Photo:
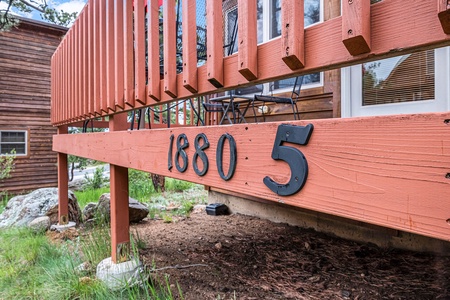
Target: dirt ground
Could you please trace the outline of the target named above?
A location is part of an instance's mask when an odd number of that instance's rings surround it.
[[[156,266],[159,275],[169,274],[174,292],[176,283],[180,284],[184,299],[354,299],[450,299],[450,257],[441,257],[428,254],[382,249],[372,245],[365,245],[322,234],[309,230],[241,215],[217,216],[208,216],[205,211],[190,214],[190,218],[174,219],[173,223],[165,223],[161,220],[148,220],[132,226],[132,232],[137,233],[147,246],[141,251],[143,263],[149,267]]]

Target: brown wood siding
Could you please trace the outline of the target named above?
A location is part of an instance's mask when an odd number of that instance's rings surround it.
[[[53,53],[59,44],[64,33],[64,29],[26,21],[22,21],[18,28],[14,28],[9,32],[0,32],[0,130],[28,130],[29,153],[27,157],[15,159],[15,169],[10,178],[0,182],[0,191],[7,191],[11,193],[19,193],[43,187],[53,187],[57,185],[56,153],[52,151],[52,136],[57,132],[50,122],[50,61]]]

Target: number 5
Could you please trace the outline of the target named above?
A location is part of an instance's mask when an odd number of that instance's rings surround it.
[[[272,158],[275,160],[282,160],[289,164],[291,175],[289,182],[285,184],[280,184],[271,179],[269,176],[266,176],[263,181],[266,186],[275,193],[281,196],[287,196],[295,194],[302,189],[306,181],[308,173],[308,166],[306,158],[301,151],[293,147],[283,146],[283,142],[287,142],[300,145],[307,145],[313,130],[313,125],[309,124],[305,126],[299,126],[284,124],[278,126],[276,137],[272,153]]]

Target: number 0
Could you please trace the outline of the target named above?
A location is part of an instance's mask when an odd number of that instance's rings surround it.
[[[218,142],[216,154],[216,161],[218,172],[221,178],[226,181],[230,180],[233,176],[235,172],[237,160],[237,152],[236,143],[234,139],[230,134],[226,133],[221,136]],[[223,167],[223,154],[224,142],[226,138],[229,142],[230,150],[230,162],[229,169],[227,175],[224,174]]]

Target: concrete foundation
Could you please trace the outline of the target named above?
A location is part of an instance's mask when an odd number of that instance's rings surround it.
[[[144,270],[141,262],[137,260],[133,259],[125,262],[119,263],[114,263],[110,257],[101,261],[98,265],[96,271],[96,277],[103,282],[104,282],[107,287],[113,290],[118,290],[138,284],[142,284],[144,275]]]
[[[70,228],[72,228],[76,226],[76,223],[71,221],[67,223],[69,224],[62,225],[58,224],[54,225],[52,225],[50,229],[53,230],[55,230],[59,232],[62,232]]]
[[[231,213],[238,213],[257,217],[269,220],[278,223],[284,223],[305,228],[311,228],[319,232],[323,232],[347,239],[365,243],[372,243],[384,248],[393,248],[433,253],[441,255],[450,255],[450,242],[444,241],[406,232],[365,223],[322,213],[303,209],[259,199],[255,198],[251,199],[245,199],[239,195],[225,194],[225,191],[215,191],[209,190],[208,203],[223,203],[227,205]]]

